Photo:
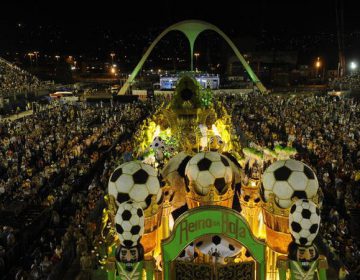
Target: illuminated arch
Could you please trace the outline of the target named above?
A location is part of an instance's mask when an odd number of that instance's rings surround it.
[[[229,37],[222,31],[217,27],[209,23],[203,21],[195,20],[189,20],[185,21],[182,21],[171,26],[166,29],[154,40],[133,71],[119,92],[119,95],[124,95],[135,78],[150,54],[154,48],[163,37],[171,31],[181,31],[186,36],[189,41],[190,45],[191,65],[191,72],[193,69],[193,55],[194,45],[196,40],[200,33],[206,30],[210,30],[214,31],[220,35],[229,45],[248,73],[251,79],[255,84],[260,91],[260,92],[265,93],[266,89],[251,68],[235,45]]]

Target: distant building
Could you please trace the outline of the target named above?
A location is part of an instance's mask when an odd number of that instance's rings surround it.
[[[247,61],[260,80],[266,83],[276,84],[283,85],[288,85],[291,81],[291,71],[296,68],[298,60],[298,53],[295,51],[259,51],[255,52],[247,52],[243,54],[244,59]],[[247,75],[242,65],[236,56],[231,56],[227,62],[227,75],[230,76],[235,76],[235,75],[247,77]]]

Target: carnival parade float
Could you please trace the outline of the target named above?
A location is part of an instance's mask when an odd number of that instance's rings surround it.
[[[211,90],[201,88],[189,72],[180,79],[171,100],[141,126],[133,138],[134,148],[133,155],[137,160],[123,163],[115,169],[109,179],[108,192],[105,198],[108,207],[103,212],[101,236],[96,241],[95,247],[101,267],[105,271],[109,280],[144,279],[326,279],[327,260],[320,255],[314,243],[320,227],[321,194],[316,175],[309,166],[292,158],[297,154],[293,148],[277,146],[273,149],[262,147],[241,147],[239,139],[235,135],[231,118],[221,103],[213,101]]]

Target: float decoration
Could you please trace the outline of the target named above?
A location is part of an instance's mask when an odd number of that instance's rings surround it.
[[[283,147],[280,145],[276,145],[274,149],[275,153],[277,154],[277,158],[281,160],[285,160],[290,158],[291,157],[296,155],[297,153],[296,149],[291,147]]]
[[[320,211],[314,202],[306,199],[300,199],[295,202],[290,208],[289,221],[289,226],[291,235],[294,239],[295,243],[301,246],[308,246],[312,245],[313,241],[317,235],[319,230],[320,222]]]
[[[278,154],[273,150],[269,148],[265,147],[263,150],[264,155],[268,156],[275,159],[276,157],[277,159]]]
[[[283,257],[279,259],[277,264],[279,271],[280,280],[286,280],[286,271],[290,270],[290,276],[291,280],[299,280],[306,279],[310,280],[317,279],[322,280],[326,279],[326,275],[327,263],[325,258],[319,255],[317,248],[313,243],[314,240],[318,233],[320,222],[320,211],[314,202],[306,199],[298,199],[291,207],[289,218],[289,226],[293,241],[289,244],[288,251],[288,257],[283,256]]]
[[[264,172],[262,180],[262,193],[266,202],[269,198],[269,194],[274,192],[276,203],[282,208],[287,208],[291,206],[293,198],[303,199],[304,198],[312,199],[317,193],[319,185],[316,177],[313,171],[305,163],[290,159],[288,160],[280,160],[270,165]]]
[[[290,207],[296,199],[312,199],[317,201],[318,181],[313,171],[305,163],[291,159],[287,160],[280,160],[273,163],[266,169],[262,177],[262,183],[260,191],[262,202],[262,209],[264,220],[266,227],[266,240],[269,247],[276,252],[284,254],[287,252],[288,245],[292,241],[289,228],[289,217]]]
[[[207,108],[211,107],[213,103],[212,102],[212,93],[210,89],[204,89],[200,91],[200,106],[203,108]]]
[[[186,203],[185,176],[185,169],[187,164],[192,157],[184,152],[180,152],[169,160],[162,170],[161,175],[165,183],[164,192],[168,187],[168,192],[172,192],[170,193],[174,195],[169,200],[171,203],[172,211],[180,207]]]
[[[141,245],[140,240],[144,232],[144,213],[142,209],[141,204],[130,200],[119,205],[115,220],[115,227],[119,238],[120,244],[115,253],[117,273],[121,279],[139,279],[142,275],[144,252],[143,246]]]
[[[108,207],[103,210],[101,234],[102,240],[96,240],[94,250],[98,252],[96,255],[100,258],[99,263],[107,270],[109,280],[122,279],[140,279],[142,276],[144,252],[144,247],[139,241],[144,242],[146,250],[149,242],[146,239],[146,234],[157,236],[155,230],[161,221],[162,197],[162,192],[156,171],[153,167],[137,161],[131,161],[123,164],[116,168],[109,178],[108,189],[108,194],[104,197]],[[153,236],[151,238],[151,244],[154,244]],[[147,219],[146,228],[144,225]]]
[[[243,152],[245,156],[252,159],[259,160],[259,161],[263,160],[263,153],[260,151],[254,148],[247,147],[243,149]]]
[[[231,207],[233,198],[234,190],[232,183],[233,175],[228,159],[216,152],[203,152],[195,155],[191,159],[187,164],[185,171],[186,192],[187,192],[186,198],[189,209],[195,207],[202,205],[221,205]]]
[[[303,248],[310,254],[314,252],[311,243],[316,232],[316,212],[311,211],[310,220],[315,223],[310,225],[298,215],[307,207],[290,206],[301,199],[307,199],[319,205],[320,193],[316,176],[307,165],[288,158],[297,152],[291,148],[278,146],[273,150],[252,144],[250,148],[242,148],[232,126],[231,119],[224,106],[219,102],[212,103],[211,91],[201,89],[194,78],[186,75],[179,80],[171,101],[160,109],[141,125],[134,137],[132,154],[143,162],[134,161],[123,164],[115,169],[109,180],[108,194],[106,198],[107,206],[103,213],[101,237],[97,244],[102,266],[108,270],[108,280],[140,279],[146,275],[147,280],[175,279],[170,276],[174,271],[184,279],[204,279],[208,277],[226,279],[230,274],[242,279],[276,279],[276,261],[278,260],[280,275],[289,268],[293,277],[295,269],[290,255],[283,264],[281,254],[287,254],[290,245],[298,261]],[[297,226],[293,230],[289,224],[290,217],[292,222],[300,224],[301,230],[295,233]],[[278,158],[285,158],[272,164],[263,172],[264,166]],[[323,263],[319,256],[317,268],[320,274]],[[137,211],[141,209],[143,213],[142,218]],[[131,217],[123,213],[131,211]]]

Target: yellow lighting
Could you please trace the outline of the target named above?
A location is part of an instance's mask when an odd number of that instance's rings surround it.
[[[213,131],[215,135],[219,135],[226,144],[226,147],[223,148],[227,151],[232,149],[231,136],[228,125],[225,123],[227,122],[222,119],[218,119],[212,127]]]
[[[266,250],[267,262],[267,275],[266,279],[269,280],[279,280],[279,273],[278,275],[276,264],[278,256],[282,255],[284,254],[280,254],[272,250],[271,250],[268,246]]]
[[[160,132],[160,127],[161,126],[157,125],[153,136],[152,138],[158,137],[161,131]]]
[[[214,134],[214,135],[219,136],[220,136],[219,132],[216,126],[215,125],[214,123],[212,126],[212,130]]]

